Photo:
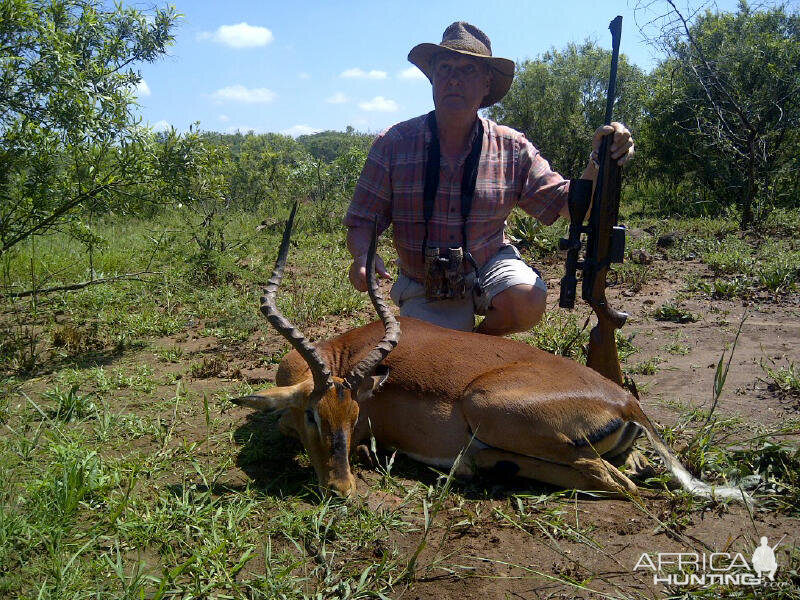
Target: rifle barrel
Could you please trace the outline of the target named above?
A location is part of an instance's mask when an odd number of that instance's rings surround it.
[[[612,35],[612,54],[611,69],[607,97],[607,103],[605,117],[605,124],[609,125],[611,122],[613,105],[616,91],[616,85],[617,73],[619,50],[621,38],[622,16],[618,16],[608,25]]]

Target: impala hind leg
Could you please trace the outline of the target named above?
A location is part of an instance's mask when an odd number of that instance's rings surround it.
[[[656,472],[649,460],[639,451],[632,448],[627,453],[617,456],[612,459],[608,459],[609,462],[618,467],[623,466],[627,475],[639,479],[644,479],[655,476]]]
[[[561,487],[589,491],[599,491],[610,492],[616,496],[638,495],[636,485],[615,467],[601,458],[580,458],[568,465],[554,463],[493,448],[488,448],[476,452],[472,457],[476,466],[482,469],[501,469],[521,477],[533,479]]]

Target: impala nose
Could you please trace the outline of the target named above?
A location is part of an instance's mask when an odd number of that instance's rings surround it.
[[[349,477],[343,478],[330,479],[328,483],[328,488],[336,495],[345,499],[350,497],[356,490],[355,478],[350,473]]]

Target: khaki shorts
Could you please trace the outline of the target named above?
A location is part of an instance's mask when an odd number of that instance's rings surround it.
[[[535,286],[546,293],[547,287],[542,278],[522,260],[515,246],[505,246],[482,267],[478,273],[482,292],[479,296],[474,290],[475,273],[466,276],[467,289],[474,289],[462,299],[442,300],[430,300],[426,298],[424,285],[406,276],[401,273],[391,289],[390,295],[392,300],[400,309],[400,315],[421,319],[443,327],[465,331],[473,330],[475,323],[475,314],[485,315],[494,296],[512,286],[523,284]]]

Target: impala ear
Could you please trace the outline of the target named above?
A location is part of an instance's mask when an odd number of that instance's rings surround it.
[[[309,397],[313,390],[314,385],[313,380],[310,378],[291,386],[276,387],[254,393],[247,396],[231,399],[234,404],[264,411],[278,411],[283,410],[294,404],[298,404],[303,402]]]
[[[388,378],[389,370],[385,365],[378,365],[372,375],[368,377],[365,377],[357,391],[357,401],[362,401],[367,399],[380,389]]]

